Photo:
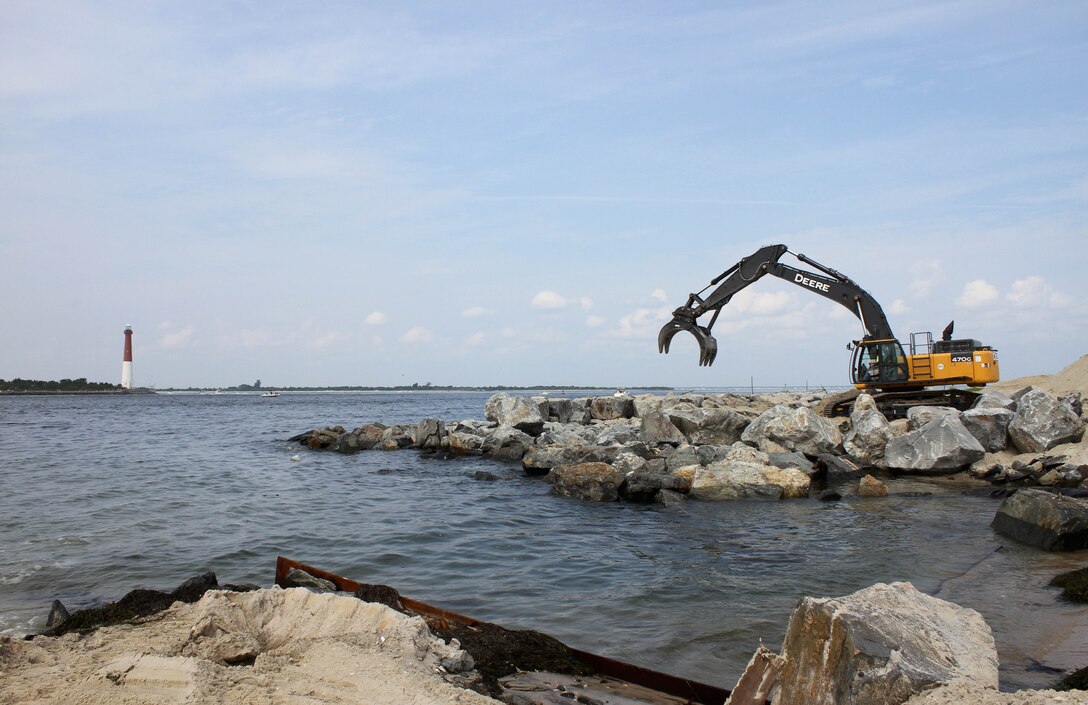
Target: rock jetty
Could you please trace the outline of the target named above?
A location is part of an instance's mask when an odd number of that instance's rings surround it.
[[[344,453],[412,448],[451,455],[477,455],[520,462],[526,474],[544,477],[558,495],[597,501],[672,502],[685,498],[709,500],[805,498],[834,490],[837,495],[858,493],[865,475],[864,496],[881,496],[873,481],[890,474],[947,475],[963,473],[993,485],[1015,488],[1035,485],[1070,495],[1088,491],[1088,455],[1083,444],[1085,422],[1080,392],[1058,395],[1028,387],[1011,395],[984,391],[971,409],[962,412],[942,407],[914,407],[903,420],[888,421],[867,393],[859,395],[849,419],[830,419],[818,413],[822,395],[785,393],[755,397],[725,394],[685,394],[563,398],[493,395],[484,404],[484,419],[448,420],[424,419],[415,424],[393,425],[371,422],[350,430],[340,426],[310,430],[291,439],[309,448]]]

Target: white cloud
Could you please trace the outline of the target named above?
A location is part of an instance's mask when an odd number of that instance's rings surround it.
[[[169,349],[179,347],[187,344],[190,340],[194,331],[194,327],[190,325],[178,331],[165,334],[159,342],[158,348]]]
[[[465,345],[475,347],[483,344],[486,342],[487,336],[483,331],[479,331],[465,338],[464,343]]]
[[[964,287],[960,296],[957,300],[957,305],[967,308],[977,308],[998,299],[999,295],[995,287],[980,278],[967,283]]]
[[[615,336],[623,338],[642,338],[655,339],[661,326],[670,318],[671,309],[663,307],[654,309],[650,308],[639,308],[619,320],[617,329],[612,332]]]
[[[411,343],[424,343],[431,342],[434,337],[432,332],[424,327],[417,326],[410,329],[403,335],[399,338],[402,342]]]
[[[341,338],[341,334],[337,332],[332,331],[307,342],[307,347],[314,349],[323,349],[329,347]]]
[[[579,298],[579,303],[583,310],[589,310],[594,305],[591,299],[583,296]]]
[[[667,302],[667,297],[666,293],[662,288],[657,288],[652,291],[650,295],[651,298],[662,302]]]
[[[378,310],[367,315],[364,320],[364,323],[368,325],[383,325],[386,321],[386,315]]]
[[[604,317],[596,315],[589,315],[585,320],[585,325],[592,328],[599,327],[607,321]]]
[[[492,314],[493,311],[482,306],[475,306],[464,309],[461,313],[462,317],[471,318],[486,316]]]
[[[911,288],[916,298],[922,299],[928,297],[938,283],[943,280],[943,266],[940,260],[930,260],[915,262],[910,269],[914,279],[911,284]]]
[[[889,308],[889,312],[895,315],[901,315],[907,313],[910,309],[901,298],[894,300]]]
[[[533,308],[548,310],[555,310],[564,308],[569,304],[568,300],[556,292],[549,290],[544,290],[537,293],[533,298],[531,304]]]
[[[1011,290],[1005,297],[1019,308],[1042,307],[1055,308],[1070,305],[1070,297],[1056,291],[1039,276],[1031,276],[1024,279],[1015,281],[1012,285]]]

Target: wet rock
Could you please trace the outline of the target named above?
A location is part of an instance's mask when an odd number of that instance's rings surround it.
[[[337,586],[332,582],[328,580],[314,576],[307,572],[297,568],[292,568],[288,572],[284,580],[284,587],[302,587],[318,593],[333,592],[337,592]]]
[[[842,494],[838,491],[834,489],[825,489],[816,496],[819,501],[837,501],[842,499]]]
[[[893,435],[888,421],[878,408],[871,395],[862,393],[857,397],[850,415],[850,429],[843,438],[843,447],[850,456],[866,465],[880,465],[883,460],[885,447]]]
[[[884,461],[886,467],[923,474],[950,474],[970,465],[985,456],[985,450],[960,421],[957,414],[946,413],[937,415],[923,426],[902,436],[891,439],[886,445]]]
[[[632,418],[634,414],[633,400],[627,396],[598,397],[593,398],[590,404],[590,415],[591,419],[607,421],[621,419]]]
[[[446,434],[445,423],[439,419],[428,418],[421,421],[415,426],[414,433],[414,444],[422,449],[430,449],[434,450],[443,447]]]
[[[209,571],[199,575],[188,579],[172,591],[171,596],[176,600],[188,603],[196,602],[209,590],[219,588],[216,573]]]
[[[654,444],[668,444],[676,446],[686,443],[686,438],[667,416],[657,411],[650,411],[640,417],[640,437],[644,442]]]
[[[487,471],[477,470],[473,475],[473,479],[479,481],[495,481],[499,480],[499,477],[492,473]]]
[[[885,483],[869,474],[865,474],[859,482],[857,493],[859,497],[883,497],[888,495],[888,488]]]
[[[671,507],[681,505],[686,502],[686,496],[676,491],[661,489],[656,496],[655,501],[667,507]]]
[[[1043,391],[1033,390],[1020,398],[1015,416],[1008,428],[1008,434],[1014,445],[1022,452],[1042,452],[1064,443],[1079,442],[1084,434],[1084,422],[1070,407]]]
[[[821,454],[816,459],[817,477],[822,479],[828,488],[835,487],[846,484],[852,484],[858,482],[864,473],[858,466],[848,459],[829,454]]]
[[[1088,603],[1088,567],[1058,574],[1048,584],[1052,586],[1064,588],[1061,594],[1062,598],[1073,602]]]
[[[1008,440],[1008,427],[1016,413],[1005,408],[993,407],[984,407],[980,408],[976,407],[961,413],[960,418],[965,427],[987,452],[996,452],[1005,448]]]
[[[54,600],[47,618],[46,625],[49,628],[59,627],[62,623],[70,617],[70,613],[62,603],[58,600]]]
[[[676,491],[684,485],[682,481],[666,472],[660,472],[648,469],[641,469],[626,473],[624,482],[620,489],[620,494],[625,500],[635,502],[651,502],[655,501],[659,492],[663,490]]]
[[[462,421],[454,424],[447,430],[444,446],[451,453],[455,455],[478,455],[483,453],[485,438],[489,429],[479,421]]]
[[[601,502],[619,501],[619,489],[625,478],[621,472],[607,463],[592,462],[567,465],[561,465],[553,469],[549,476],[552,482],[551,493],[562,496]]]
[[[307,441],[308,447],[313,450],[326,449],[334,446],[345,430],[342,426],[337,426],[321,429],[316,429],[311,432]]]
[[[999,508],[991,525],[997,531],[1017,541],[1049,551],[1070,551],[1088,548],[1088,503],[1077,499],[1034,488],[1023,488],[1005,500]]]
[[[842,446],[842,435],[836,425],[807,407],[793,408],[784,404],[779,404],[760,415],[742,432],[741,439],[765,452],[796,451],[815,456],[821,453],[834,453]]]
[[[526,474],[536,476],[545,475],[552,469],[561,465],[578,463],[586,456],[588,449],[582,446],[547,445],[549,446],[534,446],[528,449],[522,458],[522,467]]]
[[[998,661],[992,632],[978,612],[923,594],[908,583],[877,584],[842,598],[803,598],[791,615],[781,654],[788,660],[779,680],[775,705],[858,705],[903,703],[915,694],[935,684],[964,679],[996,690],[998,683]]]
[[[508,426],[530,435],[539,435],[544,427],[545,418],[541,415],[539,406],[528,399],[524,397],[502,393],[492,395],[484,404],[485,419],[496,422],[501,426]]]
[[[385,450],[394,450],[400,448],[405,448],[414,444],[415,440],[415,425],[393,425],[385,428],[382,434],[380,443],[376,447]]]

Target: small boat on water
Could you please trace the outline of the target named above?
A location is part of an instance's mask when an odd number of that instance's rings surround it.
[[[627,395],[627,393],[625,389],[619,388],[621,389],[616,389],[616,390],[613,395],[615,397],[622,397]]]
[[[268,391],[270,392],[265,392],[260,395],[262,397],[276,397],[280,396],[280,393],[276,391]]]
[[[500,679],[506,688],[521,695],[521,702],[542,703],[597,702],[603,705],[721,705],[730,696],[730,690],[653,670],[559,644],[570,651],[571,656],[596,676],[577,676],[538,671],[520,672]],[[275,584],[281,587],[293,586],[293,580],[288,576],[294,571],[299,571],[332,583],[337,590],[360,595],[392,590],[384,586],[367,585],[281,556],[277,558]],[[452,626],[471,631],[484,631],[501,627],[405,597],[397,595],[400,604],[407,613],[422,616],[434,629],[447,630]],[[511,637],[525,632],[507,632]]]

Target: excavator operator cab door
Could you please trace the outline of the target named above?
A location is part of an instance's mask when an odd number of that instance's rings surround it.
[[[908,363],[902,347],[898,341],[894,340],[864,341],[854,349],[854,362],[852,366],[852,381],[856,384],[877,387],[887,384],[892,385],[909,381]]]

